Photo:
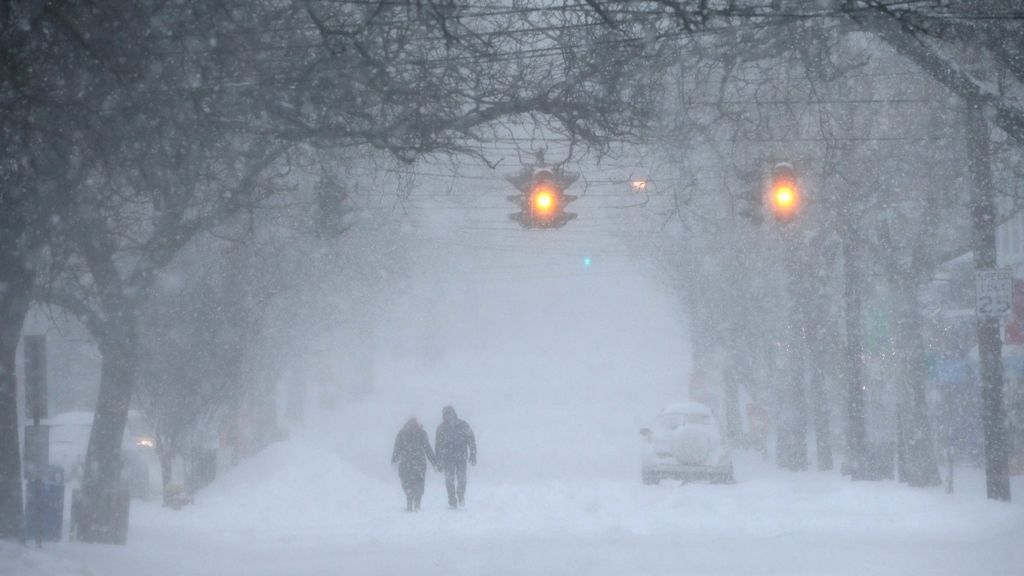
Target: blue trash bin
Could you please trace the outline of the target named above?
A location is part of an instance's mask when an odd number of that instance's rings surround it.
[[[63,474],[63,469],[57,466],[49,466],[43,475],[26,483],[25,528],[25,536],[27,541],[60,541],[62,537],[64,501],[64,494],[65,488]]]

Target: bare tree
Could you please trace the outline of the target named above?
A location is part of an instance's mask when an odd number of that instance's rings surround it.
[[[119,541],[112,509],[119,473],[119,447],[139,365],[139,317],[161,271],[198,235],[269,196],[286,190],[297,144],[339,150],[370,144],[406,160],[433,150],[468,151],[467,142],[488,138],[488,126],[505,117],[548,119],[572,137],[600,144],[603,138],[636,130],[652,87],[629,82],[630,55],[641,49],[615,44],[599,56],[585,50],[596,34],[560,36],[535,23],[514,30],[516,11],[499,21],[478,18],[474,29],[446,5],[421,12],[419,5],[339,3],[324,15],[308,4],[247,3],[227,7],[227,15],[203,3],[142,4],[127,12],[100,7],[50,6],[46,16],[92,60],[92,72],[104,80],[89,97],[90,123],[83,131],[91,154],[82,175],[67,187],[68,216],[61,219],[49,277],[39,296],[80,316],[97,341],[104,361],[77,522],[83,540]],[[518,58],[523,34],[534,38],[529,48],[547,56],[544,60]]]
[[[844,265],[859,265],[853,247],[878,240],[860,228],[873,228],[875,219],[893,209],[884,200],[894,195],[881,192],[897,185],[908,206],[944,188],[915,189],[894,176],[899,170],[885,168],[884,157],[918,157],[921,144],[884,144],[885,138],[874,130],[902,122],[941,142],[944,137],[929,128],[950,103],[934,96],[936,86],[926,86],[921,94],[853,97],[856,86],[844,84],[845,75],[854,76],[874,58],[886,69],[901,57],[898,50],[854,50],[844,41],[879,23],[875,8],[857,3],[812,8],[785,3],[734,2],[725,7],[697,2],[597,3],[610,28],[629,21],[671,19],[684,29],[677,34],[687,37],[684,73],[694,96],[683,102],[681,118],[673,123],[673,130],[689,132],[667,136],[693,147],[695,141],[706,142],[719,155],[697,160],[701,166],[768,162],[767,157],[799,161],[812,204],[802,218],[813,243],[791,243],[783,249],[805,251],[807,260],[827,254],[819,251],[835,242],[834,231],[842,231]],[[888,277],[899,283],[898,295],[916,300],[898,306],[902,338],[898,339],[908,394],[904,406],[908,412],[906,436],[914,439],[907,456],[914,463],[912,484],[929,485],[937,478],[925,396],[918,293],[949,239],[942,238],[930,212],[905,211],[915,226],[901,226],[901,234],[913,229],[919,235],[887,245],[899,264]],[[804,265],[800,279],[806,289],[787,295],[805,304],[820,297],[838,297],[828,279],[832,276],[826,266],[821,274],[811,274]],[[759,198],[758,183],[726,176],[724,187],[742,188],[732,199],[743,207],[746,197]],[[701,248],[701,254],[721,259],[719,266],[732,266],[733,253],[714,242]],[[947,145],[939,153],[945,160],[923,158],[920,165],[954,166],[960,148]],[[814,407],[819,442],[828,437],[827,408],[824,397]],[[725,295],[714,293],[698,309],[744,309],[734,297],[729,306],[718,303]],[[848,406],[856,406],[863,384],[851,369]],[[932,117],[897,115],[899,107],[912,104],[932,113]],[[955,199],[936,197],[945,219],[958,205]],[[845,117],[857,106],[879,109],[852,122]],[[711,210],[701,213],[712,226],[728,226]],[[853,365],[861,362],[860,342],[849,342]],[[863,418],[851,416],[847,440],[858,438],[855,423]],[[822,350],[817,351],[811,373],[822,374]],[[867,280],[861,275],[854,274],[846,294]],[[804,321],[821,329],[829,324],[810,315]],[[819,444],[819,464],[828,459],[827,444]],[[859,323],[860,307],[851,307],[848,320]],[[792,452],[797,463],[803,442],[795,440]],[[722,199],[704,195],[710,206],[720,207]],[[703,175],[704,188],[723,185]],[[742,208],[750,215],[761,210],[755,199],[753,208]],[[827,340],[842,339],[842,335],[826,330]],[[838,265],[836,249],[825,262]],[[704,337],[714,337],[715,328],[700,331]],[[745,242],[739,230],[731,242]],[[726,338],[727,345],[740,343],[738,338]],[[877,180],[863,179],[866,174],[877,174]],[[917,330],[912,339],[903,329]],[[933,174],[917,174],[919,182]],[[737,166],[737,175],[750,169]],[[911,309],[919,322],[910,322]],[[816,377],[814,393],[822,385]]]
[[[47,249],[60,220],[67,212],[66,192],[69,185],[81,176],[89,154],[82,134],[89,122],[88,108],[78,95],[92,92],[93,84],[86,70],[91,57],[80,52],[78,39],[62,33],[61,23],[52,19],[48,6],[42,3],[6,3],[0,4],[0,132],[0,240],[0,538],[22,538],[21,469],[17,427],[15,357],[25,317],[32,301],[38,274],[36,265]]]

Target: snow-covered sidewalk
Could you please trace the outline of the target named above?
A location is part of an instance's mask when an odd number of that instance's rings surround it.
[[[199,495],[195,505],[178,512],[139,502],[132,509],[132,529],[128,546],[94,546],[63,542],[40,550],[0,544],[0,574],[34,576],[43,574],[148,575],[373,574],[836,574],[1024,574],[1024,505],[991,503],[984,498],[980,472],[962,470],[957,494],[949,497],[941,489],[913,490],[895,483],[852,483],[834,474],[785,474],[749,457],[740,461],[736,486],[664,483],[654,488],[626,478],[498,482],[483,470],[472,476],[466,510],[448,511],[440,475],[430,475],[422,513],[408,514],[397,482],[367,476],[329,451],[297,441],[278,444],[235,469]],[[1015,477],[1016,494],[1024,498],[1024,482]]]

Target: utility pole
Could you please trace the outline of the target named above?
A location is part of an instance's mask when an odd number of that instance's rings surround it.
[[[998,316],[977,314],[977,336],[981,382],[987,496],[991,499],[1007,501],[1011,499],[1008,464],[1008,443],[1003,388],[1002,342],[1000,335],[1000,320]],[[967,101],[966,136],[968,166],[972,182],[969,204],[972,230],[971,238],[975,269],[978,275],[995,269],[997,265],[996,240],[996,208],[994,199],[991,167],[990,134],[984,114],[984,103]]]

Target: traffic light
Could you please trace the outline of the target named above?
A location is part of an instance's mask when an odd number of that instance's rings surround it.
[[[520,211],[510,214],[510,218],[517,221],[525,228],[559,228],[578,215],[565,211],[565,205],[577,199],[577,196],[565,194],[565,189],[577,179],[578,175],[565,172],[556,168],[535,168],[526,170],[506,178],[520,190],[520,194],[508,196],[509,200],[518,204]]]
[[[785,223],[793,220],[801,207],[801,195],[796,180],[796,175],[792,165],[785,163],[779,163],[774,166],[767,200],[769,209],[777,221]]]

